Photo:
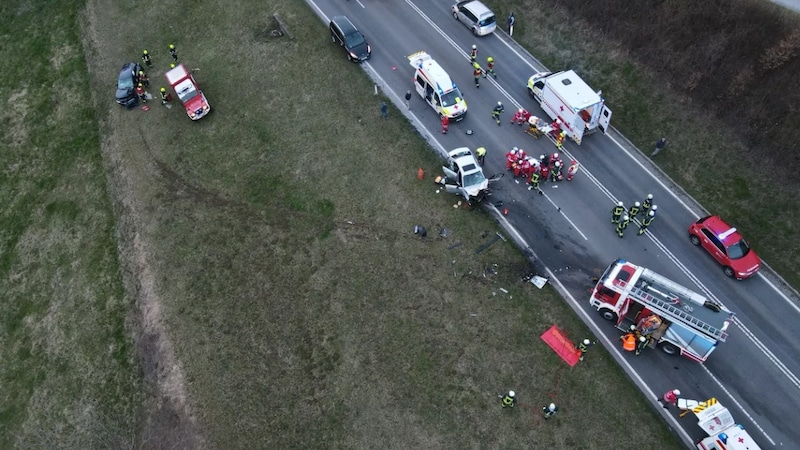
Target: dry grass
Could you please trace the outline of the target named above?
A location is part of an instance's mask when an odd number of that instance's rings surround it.
[[[99,90],[96,103],[107,114],[103,152],[126,179],[111,181],[136,217],[131,230],[144,245],[169,341],[186,376],[184,387],[206,446],[213,448],[528,448],[532,445],[595,449],[629,447],[654,436],[668,448],[678,445],[608,356],[597,348],[585,366],[567,370],[537,336],[555,322],[579,338],[586,330],[550,288],[540,291],[520,281],[529,265],[513,246],[500,242],[479,256],[474,250],[493,236],[496,225],[483,212],[451,208],[456,198],[434,193],[433,184],[415,180],[417,166],[436,173],[440,163],[394,110],[388,122],[379,119],[379,103],[366,76],[331,45],[324,24],[297,1],[205,3],[179,15],[175,2],[137,4],[138,22],[119,20],[134,11],[123,6],[92,3],[89,30],[98,46],[89,55],[94,85],[108,84],[108,74],[148,46],[158,66],[150,75],[156,86],[166,63],[165,44],[174,41],[184,62],[193,68],[215,111],[207,118],[192,124],[177,107],[169,111],[156,104],[149,112],[117,110]],[[277,10],[297,39],[293,41],[266,38],[263,27]],[[515,387],[525,405],[512,412],[501,410],[496,393]],[[535,410],[555,398],[562,407],[559,418],[546,425]],[[148,446],[171,431],[151,413]],[[423,241],[411,233],[415,224],[427,225],[430,237]],[[452,230],[447,240],[435,237],[442,226]],[[123,36],[142,36],[135,46]],[[496,264],[497,275],[485,272]]]
[[[0,448],[127,448],[136,441],[142,382],[131,344],[125,333],[125,316],[129,309],[129,298],[125,296],[120,283],[114,232],[114,219],[105,187],[105,176],[98,152],[98,129],[94,110],[84,100],[87,95],[87,73],[80,47],[76,13],[80,2],[60,2],[29,9],[25,2],[3,2],[0,12],[6,18],[0,27],[3,42],[0,52],[5,67],[0,74],[0,102],[5,106],[0,113],[0,168],[0,198],[4,199],[0,216],[0,318]]]

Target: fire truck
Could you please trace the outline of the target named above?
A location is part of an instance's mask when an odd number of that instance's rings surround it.
[[[698,418],[698,424],[708,436],[697,442],[697,450],[760,450],[760,448],[742,425],[736,424],[729,410],[723,406],[714,397],[700,403],[690,409]]]
[[[672,355],[679,354],[699,362],[705,361],[714,350],[719,342],[726,342],[728,329],[734,315],[722,306],[655,272],[619,258],[607,268],[592,291],[590,305],[597,309],[604,319],[614,322],[619,329],[628,332],[631,324],[635,325],[637,333],[649,338],[648,347],[657,346],[666,353]]]

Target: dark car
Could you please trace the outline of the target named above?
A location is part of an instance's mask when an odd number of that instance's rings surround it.
[[[135,87],[138,82],[138,74],[141,69],[139,63],[131,62],[125,64],[120,71],[118,78],[116,93],[116,102],[121,105],[127,108],[134,108],[138,103],[138,98],[135,92]]]
[[[349,60],[353,62],[360,62],[368,59],[371,54],[371,48],[363,35],[347,17],[343,16],[336,16],[332,18],[329,27],[332,41],[339,44],[344,49]]]

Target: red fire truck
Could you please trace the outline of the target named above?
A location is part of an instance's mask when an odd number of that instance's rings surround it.
[[[657,346],[669,355],[680,354],[698,362],[705,361],[719,343],[727,339],[727,330],[734,315],[722,306],[648,269],[619,258],[607,268],[592,292],[590,304],[599,311],[602,317],[615,323],[620,330],[628,331],[631,324],[635,325],[637,332],[649,338],[649,347]]]

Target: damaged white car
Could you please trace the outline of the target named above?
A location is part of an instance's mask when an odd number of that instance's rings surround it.
[[[475,203],[480,202],[486,198],[489,194],[489,183],[502,177],[502,173],[487,179],[484,174],[482,169],[470,149],[466,147],[462,147],[449,152],[448,165],[442,167],[445,177],[439,177],[438,182],[443,185],[447,192],[462,196],[469,203]]]

